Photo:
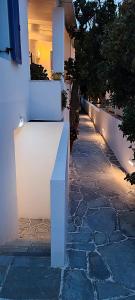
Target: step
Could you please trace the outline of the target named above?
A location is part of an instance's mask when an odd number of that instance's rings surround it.
[[[51,254],[51,246],[50,242],[36,241],[21,240],[17,239],[18,240],[13,241],[2,246],[0,246],[0,255],[23,256],[50,256]]]

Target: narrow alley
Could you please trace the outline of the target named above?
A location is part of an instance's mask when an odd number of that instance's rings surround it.
[[[95,299],[118,299],[125,298],[135,300],[135,190],[131,185],[124,181],[125,175],[121,169],[115,157],[104,141],[101,135],[96,132],[94,127],[88,116],[80,115],[80,133],[78,141],[75,143],[72,157],[70,177],[71,182],[70,189],[70,206],[69,229],[69,245],[68,243],[70,271],[65,271],[64,283],[63,300],[71,300],[76,299],[80,300]]]
[[[88,116],[82,114],[80,117],[79,138],[75,143],[71,157],[70,170],[70,198],[69,203],[68,242],[67,246],[68,252],[68,260],[67,265],[63,270],[50,268],[50,259],[49,254],[35,255],[35,252],[27,253],[27,248],[24,253],[20,253],[15,255],[1,252],[0,259],[0,299],[13,299],[22,300],[26,299],[47,300],[93,300],[118,299],[135,300],[135,190],[124,179],[125,175],[115,157],[104,141],[101,135],[97,133],[93,125]]]

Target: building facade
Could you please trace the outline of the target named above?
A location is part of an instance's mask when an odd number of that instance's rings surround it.
[[[62,75],[60,80],[52,80],[52,73],[59,73],[64,74],[64,60],[74,56],[74,48],[68,33],[67,28],[75,24],[74,13],[72,1],[40,0],[1,0],[0,5],[0,86],[0,130],[1,134],[0,145],[0,245],[17,238],[18,218],[22,217],[39,218],[51,218],[53,215],[52,228],[57,231],[57,213],[55,217],[53,210],[57,210],[58,205],[52,208],[51,203],[54,193],[57,200],[57,185],[62,185],[63,190],[58,197],[63,197],[60,201],[66,201],[67,186],[68,156],[68,143],[69,129],[68,122],[64,122],[64,115],[61,104],[61,93],[65,86],[64,80]],[[41,64],[47,71],[50,80],[44,81],[32,81],[30,78],[30,62]],[[65,217],[61,221],[63,224],[63,236],[60,241],[62,250],[64,241],[65,229]],[[53,253],[54,259],[53,265],[57,265],[55,253],[60,250],[58,249]],[[64,265],[65,256],[64,255],[58,265]],[[63,152],[62,161],[59,160],[59,153]],[[60,207],[64,210],[64,206],[59,203]],[[51,238],[55,238],[54,231]],[[63,216],[63,211],[60,212]]]

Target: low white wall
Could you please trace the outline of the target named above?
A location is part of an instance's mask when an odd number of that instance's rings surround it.
[[[68,200],[68,181],[69,147],[69,124],[65,122],[60,142],[54,167],[51,179],[51,236],[51,263],[52,267],[62,267],[67,263],[66,250],[67,234],[67,230]]]
[[[69,110],[70,109],[66,108],[63,110],[63,114],[64,122],[69,122]]]
[[[30,105],[29,109],[30,113],[30,119],[33,120],[43,120],[60,121],[62,117],[61,98],[61,83],[62,82],[53,80],[45,81],[38,81],[32,80],[34,81],[30,81]]]
[[[114,153],[121,165],[125,170],[125,171],[130,173],[134,171],[135,171],[135,167],[132,167],[129,163],[129,159],[133,158],[133,153],[131,149],[129,149],[130,144],[125,137],[123,139],[123,135],[122,131],[120,131],[118,127],[121,122],[119,119],[113,116],[102,109],[100,109],[85,100],[82,100],[82,104],[84,109],[88,115],[89,115],[98,131],[102,134],[107,143]]]
[[[59,123],[31,122],[26,124],[23,128],[17,129],[15,133],[15,145],[16,167],[17,189],[18,211],[19,217],[26,218],[45,218],[50,219],[50,182],[60,140],[63,127],[63,122]]]

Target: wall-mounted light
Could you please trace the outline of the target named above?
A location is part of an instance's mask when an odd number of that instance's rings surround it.
[[[133,159],[129,159],[128,162],[133,168],[135,165],[135,160]]]
[[[102,133],[104,134],[105,133],[105,129],[103,127],[102,129]]]
[[[24,121],[23,117],[20,117],[19,121],[18,128],[22,128],[24,125]]]
[[[36,57],[39,59],[40,59],[40,52],[38,48]]]
[[[131,158],[128,160],[129,164],[133,167],[135,167],[135,143],[131,143],[133,144],[128,148],[131,148],[133,152],[133,158]]]

